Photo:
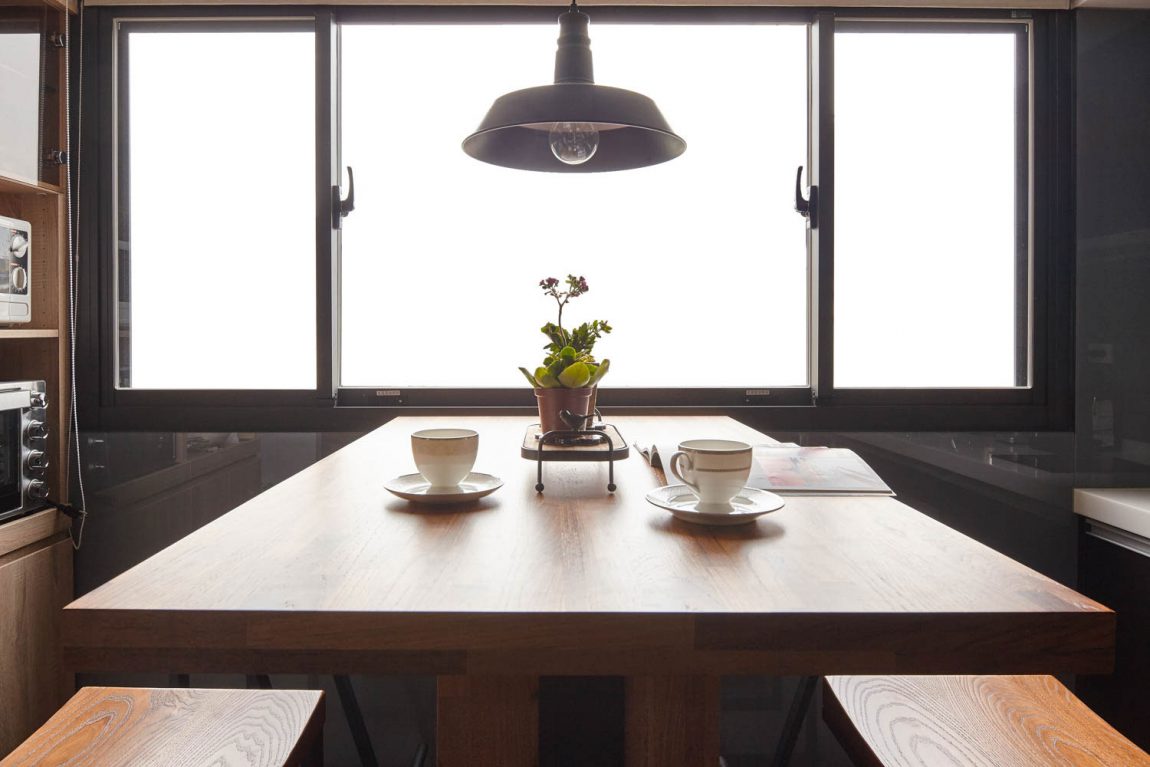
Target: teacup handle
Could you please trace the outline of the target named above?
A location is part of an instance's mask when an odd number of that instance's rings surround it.
[[[688,453],[681,451],[677,451],[671,457],[668,463],[668,467],[673,475],[698,495],[698,486],[692,481],[687,479],[680,469],[680,465],[681,461],[686,461],[688,472],[694,473],[693,461]]]

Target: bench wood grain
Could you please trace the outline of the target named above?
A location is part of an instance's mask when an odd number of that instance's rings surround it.
[[[43,767],[66,764],[70,767],[201,767],[205,765],[226,765],[230,767],[276,767],[301,764],[320,739],[324,715],[322,691],[256,690],[157,689],[90,687],[81,689],[64,707],[1,763],[0,767]]]
[[[1106,723],[1052,676],[1014,676],[855,676],[827,677],[824,688],[824,717],[858,767],[1044,767],[1048,765],[1091,767],[1150,767],[1150,757]]]

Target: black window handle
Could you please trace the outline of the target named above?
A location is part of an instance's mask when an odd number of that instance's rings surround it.
[[[800,164],[797,171],[795,183],[795,211],[808,220],[810,228],[817,228],[818,220],[817,216],[818,208],[818,189],[817,185],[810,186],[808,199],[803,197],[801,183],[803,168]]]
[[[355,208],[355,200],[354,177],[352,168],[348,165],[347,169],[348,177],[348,195],[346,199],[341,197],[341,191],[339,186],[332,186],[332,227],[340,230],[343,218],[347,217]]]

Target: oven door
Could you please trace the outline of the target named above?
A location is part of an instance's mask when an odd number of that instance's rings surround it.
[[[22,447],[22,409],[0,409],[0,520],[22,512],[22,473],[21,469]]]

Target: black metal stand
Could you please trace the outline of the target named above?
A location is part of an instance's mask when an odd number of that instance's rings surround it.
[[[537,475],[537,482],[534,488],[539,492],[544,491],[543,474],[544,450],[545,446],[550,445],[557,447],[568,447],[574,444],[582,446],[602,445],[606,447],[606,459],[608,463],[609,477],[607,488],[608,492],[614,492],[617,488],[614,479],[614,459],[616,448],[611,436],[602,428],[593,427],[585,430],[553,430],[542,434],[538,440]],[[580,460],[595,460],[584,458]]]
[[[571,428],[542,432],[539,424],[532,425],[526,432],[521,450],[521,456],[537,462],[537,492],[544,492],[543,463],[550,461],[577,462],[607,462],[609,474],[607,489],[613,493],[617,488],[614,478],[614,461],[628,458],[629,450],[627,442],[614,425],[607,423],[593,423],[593,418],[601,418],[597,412],[586,416],[573,416],[565,411],[560,414]]]

